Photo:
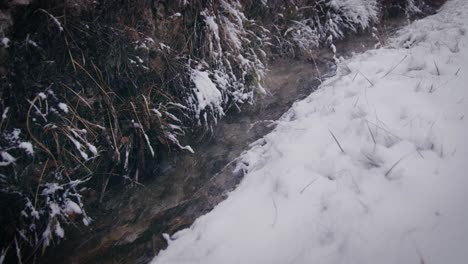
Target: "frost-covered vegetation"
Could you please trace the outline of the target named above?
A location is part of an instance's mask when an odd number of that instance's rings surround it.
[[[268,1],[244,0],[110,1],[12,1],[1,8],[0,77],[1,110],[0,133],[0,235],[1,261],[4,256],[26,260],[64,239],[66,225],[89,225],[93,220],[86,212],[86,205],[102,200],[108,186],[121,182],[136,183],[149,174],[161,154],[170,150],[194,152],[189,144],[193,135],[209,132],[223,116],[232,111],[240,111],[243,104],[251,104],[266,92],[262,85],[270,55],[314,58],[319,47],[334,48],[333,43],[349,34],[367,30],[391,12],[412,14],[422,12],[427,7],[422,1],[344,0],[316,0]]]

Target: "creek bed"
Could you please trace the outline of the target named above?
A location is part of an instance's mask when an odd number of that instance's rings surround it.
[[[319,54],[315,62],[286,59],[280,59],[270,62],[265,86],[268,90],[268,94],[258,99],[254,105],[244,107],[241,113],[230,113],[216,126],[211,134],[206,135],[193,146],[195,154],[179,152],[165,156],[154,171],[155,177],[144,185],[132,188],[111,190],[107,194],[100,208],[92,216],[95,220],[89,230],[72,229],[68,231],[66,241],[44,258],[44,263],[147,263],[161,250],[167,246],[163,237],[164,233],[172,234],[179,230],[188,227],[200,216],[208,212],[226,197],[227,193],[235,188],[242,178],[242,173],[233,173],[237,158],[253,142],[261,138],[274,128],[274,120],[279,119],[283,113],[287,111],[295,101],[303,99],[314,91],[320,84],[320,80],[334,74],[335,66],[330,52],[325,48]],[[377,41],[369,34],[362,34],[337,43],[338,55],[347,57],[373,47]],[[389,35],[405,22],[399,19],[387,24],[383,31]]]

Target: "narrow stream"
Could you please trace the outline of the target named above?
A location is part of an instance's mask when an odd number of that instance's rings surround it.
[[[191,225],[196,218],[208,212],[226,197],[226,193],[234,189],[243,177],[241,173],[236,174],[232,172],[236,164],[236,158],[253,142],[265,135],[274,128],[272,120],[277,120],[296,101],[305,98],[319,86],[320,80],[334,74],[335,67],[330,52],[324,49],[315,64],[311,62],[285,59],[279,59],[269,64],[269,70],[265,86],[269,91],[269,95],[258,99],[255,105],[245,107],[241,113],[232,113],[222,120],[210,136],[206,136],[201,142],[194,146],[196,154],[180,153],[168,155],[154,172],[156,178],[143,186],[121,190],[110,191],[104,200],[102,210],[92,216],[95,220],[90,230],[80,230],[73,228],[67,234],[68,240],[46,257],[44,263],[147,263],[162,249],[167,246],[162,233],[172,234]],[[367,50],[375,45],[376,40],[368,34],[351,37],[337,44],[338,54],[344,57]],[[383,31],[388,36],[404,23],[404,19],[387,25]]]

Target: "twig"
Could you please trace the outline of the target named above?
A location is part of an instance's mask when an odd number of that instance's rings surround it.
[[[421,158],[424,159],[425,159],[423,155],[422,154],[418,148],[416,151]]]
[[[78,165],[78,166],[82,165],[81,166],[86,169],[89,174],[93,174],[93,171],[82,162],[80,158],[75,155],[70,151],[68,151],[68,150],[64,148],[63,151],[70,155],[73,158],[81,165]]]
[[[63,30],[63,28],[61,24],[56,17],[51,14],[47,11],[41,8],[38,10],[44,13],[50,17],[54,23],[58,28],[60,31],[61,33]]]
[[[412,154],[411,152],[410,154],[408,154],[402,157],[392,165],[390,169],[385,173],[385,178],[386,176],[387,180],[389,175],[392,171],[399,163]]]
[[[374,143],[375,146],[376,144],[376,140],[372,131],[369,125],[369,123],[366,119],[366,124],[371,136]]]
[[[353,83],[354,81],[358,74],[358,73],[357,71],[352,80]]]
[[[99,200],[99,203],[102,203],[105,193],[105,192],[107,188],[107,186],[109,182],[110,176],[108,176],[105,180],[103,184],[103,188],[102,188]]]
[[[368,162],[368,164],[374,167],[380,167],[380,165],[378,161],[377,161],[369,155],[365,153],[361,153],[367,158]]]
[[[19,247],[17,239],[15,234],[14,240],[16,248],[16,253],[18,261],[19,264],[22,264],[22,260],[21,256],[22,256],[20,247]]]
[[[72,63],[77,66],[85,72],[88,76],[98,87],[106,98],[110,100],[110,98],[108,92],[106,92],[102,85],[88,72],[85,68],[76,61],[73,60]]]
[[[39,97],[37,95],[30,104],[30,106],[27,113],[26,120],[26,127],[29,134],[32,140],[39,146],[54,160],[55,164],[57,164],[57,161],[55,157],[50,150],[35,137],[31,130],[30,125],[30,114],[35,102]]]
[[[40,184],[41,186],[43,176],[45,173],[45,171],[47,167],[49,160],[48,158],[45,163],[39,179],[39,181],[37,185],[35,196],[34,202],[34,206],[36,209],[37,202],[37,198],[39,190]]]
[[[318,179],[316,178],[313,180],[304,187],[300,192],[301,195],[310,185],[311,185]]]
[[[358,71],[371,85],[372,86],[374,86],[374,82],[373,84],[362,72]]]
[[[278,214],[278,210],[277,205],[273,197],[271,198],[272,200],[275,211],[275,215],[274,220],[272,224],[272,227],[274,227],[276,223]]]
[[[417,93],[420,89],[421,83],[423,81],[420,81],[416,87],[415,90]]]
[[[368,120],[367,118],[366,120],[367,122],[374,125],[375,126],[377,127],[375,128],[380,128],[381,130],[385,132],[389,135],[394,137],[395,138],[399,140],[403,140],[400,137],[389,131],[389,129],[385,128],[384,127],[377,124],[373,122]],[[384,123],[379,120],[382,124],[386,126]]]
[[[396,70],[394,69],[399,66],[407,57],[409,55],[405,55],[402,60],[389,70],[382,78],[384,78],[390,74],[390,73],[394,71],[392,70]]]
[[[130,102],[131,105],[133,109],[137,120],[140,128],[143,134],[143,138],[144,137],[147,144],[151,153],[152,157],[156,156],[155,155],[153,148],[146,133],[140,120],[137,112],[136,109],[135,104],[134,106],[133,102]]]
[[[72,55],[68,40],[67,41],[67,37],[64,38],[67,48],[68,52],[68,54],[72,63],[72,66],[75,72],[77,72],[77,70],[75,66],[75,63],[77,63],[73,57],[73,55]]]
[[[439,77],[441,75],[440,72],[439,68],[435,60],[433,61],[436,68],[437,74]]]
[[[92,110],[93,109],[91,105],[81,96],[71,88],[67,85],[63,83],[62,84],[62,85],[77,96],[80,100],[81,101],[90,109]],[[74,65],[73,63],[72,65]]]
[[[345,153],[341,145],[336,137],[333,132],[329,129],[329,131],[332,136],[340,149],[342,153]]]
[[[116,136],[114,132],[114,127],[113,129],[111,119],[109,111],[107,111],[109,123],[110,129],[111,132],[114,145],[114,156],[116,156],[118,161],[120,161],[120,153],[119,148],[117,144]]]

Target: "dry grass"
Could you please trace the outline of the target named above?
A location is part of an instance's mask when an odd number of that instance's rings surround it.
[[[346,153],[345,152],[340,143],[334,134],[330,129],[329,131],[335,142],[339,148],[342,153]]]

